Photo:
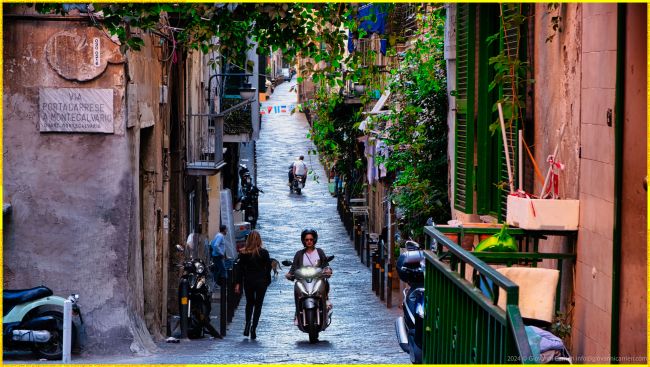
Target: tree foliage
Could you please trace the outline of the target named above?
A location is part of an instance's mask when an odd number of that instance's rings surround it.
[[[103,27],[113,36],[117,37],[122,46],[122,51],[139,50],[144,42],[134,29],[157,34],[177,46],[200,50],[204,52],[217,51],[230,61],[251,47],[249,40],[257,44],[259,53],[264,54],[279,49],[290,60],[299,53],[303,57],[327,61],[328,66],[318,73],[335,73],[344,62],[345,43],[347,36],[342,27],[356,29],[359,20],[355,16],[357,9],[356,5],[343,3],[206,3],[94,3],[89,10],[92,19],[98,19],[97,26]],[[46,3],[36,5],[37,12],[46,13],[53,12],[64,14],[63,4]]]
[[[413,237],[421,236],[423,227],[429,218],[438,223],[447,221],[450,216],[450,209],[448,200],[447,117],[448,106],[447,102],[445,61],[443,55],[444,41],[444,14],[441,8],[423,21],[423,26],[413,46],[406,51],[397,69],[391,71],[390,91],[396,91],[395,102],[390,112],[375,119],[369,127],[376,131],[383,131],[383,137],[390,148],[390,153],[384,163],[387,169],[397,173],[393,186],[392,198],[397,205],[401,216],[400,225],[402,231]]]

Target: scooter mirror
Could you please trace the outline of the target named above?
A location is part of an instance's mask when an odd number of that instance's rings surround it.
[[[285,260],[281,262],[283,266],[284,265],[286,266],[290,266],[292,265],[292,261],[286,260]]]

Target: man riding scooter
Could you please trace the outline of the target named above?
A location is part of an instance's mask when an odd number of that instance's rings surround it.
[[[302,187],[304,186],[306,181],[307,176],[308,168],[304,160],[304,156],[300,155],[298,159],[290,166],[288,177],[289,177],[289,187],[292,182],[294,177],[297,176],[301,178]]]

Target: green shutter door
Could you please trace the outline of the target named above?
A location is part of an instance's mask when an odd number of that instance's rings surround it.
[[[489,86],[495,76],[494,66],[489,64],[489,58],[499,55],[500,45],[498,41],[488,44],[487,40],[489,36],[500,33],[500,10],[498,4],[479,4],[477,17],[479,30],[478,35],[479,39],[478,46],[478,88],[477,95],[478,99],[477,122],[477,173],[476,180],[477,202],[476,214],[493,214],[497,212],[500,196],[496,189],[499,179],[497,164],[499,142],[498,135],[490,133],[489,126],[498,118],[498,114],[492,111],[494,104],[499,98],[499,92],[496,88],[490,91]]]
[[[454,207],[465,213],[472,213],[473,209],[474,147],[474,77],[475,21],[475,4],[457,4],[456,51],[456,113],[455,136],[455,174]]]

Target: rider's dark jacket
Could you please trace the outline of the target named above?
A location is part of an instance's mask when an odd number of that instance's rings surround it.
[[[289,274],[293,275],[296,269],[303,267],[303,259],[306,249],[301,250],[297,251],[294,257],[293,262],[289,271]],[[316,247],[316,250],[319,256],[319,267],[322,269],[329,266],[326,255],[322,249]]]

